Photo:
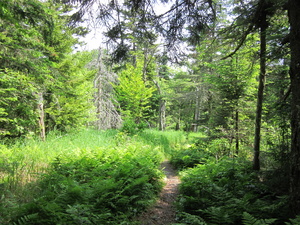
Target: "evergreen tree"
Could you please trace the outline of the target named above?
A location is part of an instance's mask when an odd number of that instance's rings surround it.
[[[147,118],[147,111],[150,106],[150,99],[152,96],[155,89],[149,85],[151,84],[147,81],[145,82],[143,78],[143,70],[144,62],[142,58],[138,57],[135,66],[131,64],[127,63],[126,68],[118,73],[119,80],[119,84],[115,86],[116,92],[117,92],[118,102],[120,103],[122,114],[126,116],[129,119],[131,119],[137,123],[141,122],[143,118]]]
[[[68,61],[66,55],[72,53],[72,46],[78,42],[73,36],[79,29],[72,29],[67,26],[68,20],[68,16],[62,15],[61,11],[62,7],[51,2],[41,2],[36,0],[24,1],[17,1],[8,0],[0,2],[0,21],[0,46],[2,50],[0,53],[0,72],[1,76],[0,81],[0,89],[5,97],[0,103],[1,113],[1,135],[12,136],[18,136],[25,135],[32,132],[39,132],[42,138],[45,138],[45,129],[62,128],[63,130],[73,122],[77,124],[83,122],[79,117],[84,118],[86,114],[78,109],[82,108],[68,103],[63,98],[74,96],[79,99],[86,93],[80,92],[82,95],[71,93],[70,88],[77,90],[83,84],[74,82],[74,75],[79,79],[81,78],[84,65],[74,64]],[[63,105],[68,105],[68,110],[62,110],[58,109]],[[68,83],[71,79],[73,83],[66,89]],[[70,115],[70,111],[76,113]]]

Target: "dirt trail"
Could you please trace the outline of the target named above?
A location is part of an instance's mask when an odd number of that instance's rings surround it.
[[[141,225],[169,225],[175,223],[176,211],[174,203],[178,195],[178,186],[180,181],[175,171],[169,161],[164,161],[161,165],[166,176],[165,181],[165,186],[161,192],[158,200],[154,206],[140,216],[138,220],[141,222]]]

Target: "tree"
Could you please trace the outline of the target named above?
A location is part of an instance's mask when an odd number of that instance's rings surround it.
[[[291,103],[292,107],[291,112],[291,155],[290,159],[291,169],[291,197],[295,212],[299,214],[300,208],[300,143],[299,145],[300,137],[300,75],[300,37],[300,20],[299,16],[300,2],[297,0],[278,0],[274,1],[268,0],[255,0],[251,1],[238,1],[240,4],[234,9],[241,13],[230,28],[235,27],[240,24],[244,24],[241,34],[235,33],[237,44],[236,48],[230,56],[237,52],[244,43],[248,35],[260,28],[262,42],[263,45],[264,39],[264,32],[266,28],[266,19],[273,17],[275,12],[280,9],[288,9],[288,14],[290,26],[290,34],[288,38],[290,44],[291,56],[290,70],[291,92],[292,98]],[[139,0],[135,1],[124,1],[125,6],[134,13],[138,12],[143,22],[151,27],[153,26],[168,39],[167,47],[170,49],[176,49],[179,45],[173,44],[186,39],[199,41],[199,30],[203,30],[215,17],[215,13],[213,1],[209,0],[205,1],[177,1],[171,6],[169,10],[161,15],[156,15],[151,1],[144,1]],[[100,4],[100,8],[104,19],[113,17],[112,11],[115,9],[119,12],[122,8],[119,4],[109,4],[107,8],[104,4]],[[118,31],[111,37],[121,38],[126,30],[122,30],[122,21],[120,17],[115,21],[116,26],[112,26]],[[82,2],[81,8],[75,16],[83,13],[86,8],[93,0],[88,1],[84,0],[72,1],[73,2]],[[262,70],[261,73],[263,79],[264,72],[265,52],[264,47],[262,46],[261,53],[262,58],[261,65]],[[257,127],[259,127],[259,116],[261,110],[257,110]],[[257,141],[259,141],[259,133],[257,130]],[[187,32],[183,32],[184,28],[189,28]],[[123,42],[120,42],[122,47],[126,47]],[[259,109],[261,99],[257,103]],[[254,167],[259,168],[256,164]]]
[[[166,5],[164,0],[159,1],[163,7],[170,8],[160,15],[155,8],[156,1],[146,1],[138,0],[134,1],[126,0],[121,2],[115,1],[105,2],[98,0],[55,0],[58,2],[69,4],[79,3],[79,9],[72,16],[73,22],[80,21],[87,12],[91,12],[93,7],[97,7],[96,13],[99,23],[108,29],[106,35],[109,39],[109,43],[113,44],[114,48],[113,55],[116,60],[122,59],[126,58],[132,43],[129,41],[128,34],[136,36],[145,43],[145,39],[150,43],[154,42],[153,30],[160,34],[165,38],[166,42],[165,46],[167,50],[166,53],[175,60],[179,59],[179,55],[174,53],[182,52],[180,42],[187,39],[194,43],[199,42],[199,31],[203,31],[209,24],[213,22],[216,16],[215,8],[216,8],[214,1],[210,0],[183,1],[179,2],[177,1],[171,2]],[[133,18],[130,23],[134,25],[134,33],[128,32],[129,18]]]
[[[70,55],[65,55],[64,59],[57,63],[55,69],[55,83],[52,79],[48,83],[44,81],[45,89],[44,95],[45,97],[45,112],[47,116],[46,121],[47,129],[50,130],[57,129],[63,131],[67,131],[73,128],[85,126],[91,121],[95,120],[92,100],[93,94],[93,80],[96,71],[85,67],[92,60],[92,54],[88,52],[80,52]]]
[[[50,34],[53,26],[50,14],[43,3],[34,0],[26,1],[15,1],[8,0],[0,2],[0,18],[1,24],[0,31],[0,46],[1,50],[0,57],[0,63],[1,77],[0,88],[5,96],[0,107],[2,112],[1,126],[2,128],[2,135],[11,136],[19,136],[34,132],[39,128],[37,114],[36,114],[38,98],[36,93],[39,93],[39,85],[45,74],[49,73],[49,69],[45,65],[46,58],[48,58],[50,52],[45,42],[45,34]]]
[[[245,30],[241,34],[240,39],[236,42],[240,42],[239,43],[233,52],[224,58],[230,57],[235,54],[244,44],[246,39],[249,34],[259,30],[260,38],[260,65],[259,82],[257,100],[255,126],[254,150],[253,167],[254,170],[260,170],[260,165],[259,158],[260,152],[261,122],[264,90],[265,86],[266,66],[267,55],[266,54],[267,43],[266,39],[267,35],[267,29],[269,25],[269,19],[273,16],[280,5],[267,0],[260,0],[258,1],[249,2],[247,7],[242,1],[237,5],[235,10],[239,13],[238,17],[231,27],[233,30],[237,27],[243,26]],[[228,30],[231,31],[231,29]]]
[[[159,130],[164,131],[166,128],[166,100],[165,100],[163,91],[161,87],[161,86],[158,81],[154,80],[153,81],[157,89],[159,97],[159,107],[158,114],[159,112],[158,121],[158,126]]]
[[[259,26],[260,32],[260,65],[259,84],[257,98],[257,107],[256,112],[255,131],[254,150],[253,169],[256,170],[260,170],[260,163],[259,159],[260,149],[260,137],[261,123],[262,111],[263,99],[266,75],[266,54],[267,42],[266,40],[267,34],[266,34],[268,26],[267,15],[267,10],[269,10],[268,6],[266,6],[266,2],[264,1],[260,1],[261,7],[260,5],[257,7],[262,8],[260,13],[259,14],[259,24],[256,24]]]
[[[94,99],[96,110],[97,121],[95,121],[95,125],[97,129],[106,130],[106,129],[119,128],[122,122],[121,116],[118,111],[116,107],[118,105],[115,94],[113,86],[117,84],[117,75],[110,70],[108,68],[104,63],[105,55],[104,51],[100,48],[97,54],[96,65],[94,66],[98,69],[96,76],[94,80],[94,85],[96,92],[94,95]]]
[[[81,76],[79,68],[75,58],[75,65],[68,61],[72,56],[65,57],[72,52],[72,46],[77,43],[77,39],[73,37],[73,34],[78,33],[80,29],[74,30],[67,26],[67,16],[61,14],[60,5],[56,5],[51,2],[42,2],[37,0],[19,1],[5,0],[0,3],[0,18],[1,22],[0,33],[0,72],[1,76],[0,81],[0,91],[4,93],[5,99],[0,103],[2,135],[11,136],[20,136],[35,132],[40,133],[43,140],[45,133],[45,128],[49,130],[60,127],[64,129],[67,127],[62,125],[64,120],[70,126],[70,121],[76,122],[83,121],[78,118],[79,114],[83,112],[81,107],[70,109],[70,104],[66,104],[66,96],[73,96],[69,88],[64,88],[68,85],[78,91],[77,87],[81,85],[72,78],[73,84],[68,83],[68,78],[76,76],[75,69],[79,72],[77,79]],[[78,93],[74,94],[79,100],[82,96],[79,97]],[[64,105],[64,110],[60,110],[62,105]],[[74,88],[75,82],[78,86]],[[10,103],[15,103],[13,107]],[[71,111],[77,113],[70,114]]]
[[[144,64],[143,59],[138,57],[135,66],[128,63],[126,64],[126,68],[118,73],[119,84],[114,86],[117,93],[118,102],[120,103],[122,114],[138,123],[140,123],[143,118],[147,118],[146,112],[149,107],[150,99],[154,92],[154,88],[150,86],[149,82],[143,80],[143,69]]]
[[[292,108],[291,117],[291,149],[290,162],[291,168],[290,181],[291,181],[290,185],[291,201],[293,211],[296,215],[300,213],[300,106],[300,53],[300,17],[299,13],[300,7],[300,2],[296,0],[288,0],[288,12],[290,27],[290,33],[289,37],[291,53],[290,73],[291,87],[292,100],[291,101]]]

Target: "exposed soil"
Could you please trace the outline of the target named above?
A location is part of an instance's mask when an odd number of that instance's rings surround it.
[[[163,170],[166,175],[165,181],[165,185],[159,196],[159,198],[154,206],[140,216],[137,220],[141,222],[141,225],[166,225],[170,224],[175,223],[176,214],[176,210],[174,204],[179,192],[178,187],[180,181],[175,171],[169,161],[164,161],[161,165]]]

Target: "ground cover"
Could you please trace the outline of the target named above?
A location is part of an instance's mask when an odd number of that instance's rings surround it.
[[[177,200],[177,224],[210,225],[237,225],[241,224],[246,225],[263,225],[267,224],[280,225],[284,224],[289,225],[293,225],[300,224],[300,217],[291,219],[291,212],[289,207],[288,192],[288,176],[283,177],[282,173],[273,168],[266,168],[259,172],[253,171],[252,167],[252,163],[249,159],[242,157],[232,157],[230,152],[218,148],[207,139],[199,139],[197,144],[192,145],[185,149],[174,151],[170,161],[180,172],[181,183],[179,187],[180,193]]]
[[[184,142],[185,138],[181,132],[171,132],[145,131],[139,135],[129,136],[124,133],[116,131],[101,132],[92,130],[88,130],[65,134],[55,134],[49,135],[46,143],[34,139],[21,141],[8,145],[2,142],[0,154],[0,181],[1,185],[0,224],[132,224],[131,219],[152,204],[161,189],[163,173],[159,168],[160,164],[165,158],[167,152]]]

